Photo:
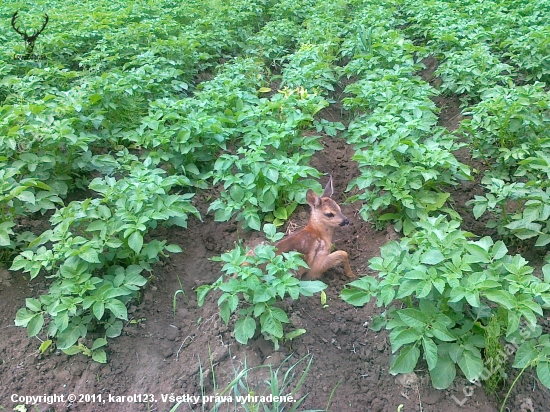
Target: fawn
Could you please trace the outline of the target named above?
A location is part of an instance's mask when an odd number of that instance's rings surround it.
[[[356,278],[349,264],[348,255],[345,251],[336,251],[331,253],[332,240],[334,229],[339,226],[348,226],[349,220],[342,213],[339,205],[330,198],[333,193],[332,175],[320,197],[310,188],[306,194],[306,199],[311,208],[311,214],[308,224],[302,229],[279,241],[275,244],[278,254],[290,251],[296,251],[302,253],[309,269],[302,268],[297,275],[300,277],[307,272],[307,277],[311,279],[319,279],[324,272],[342,262],[347,277]]]

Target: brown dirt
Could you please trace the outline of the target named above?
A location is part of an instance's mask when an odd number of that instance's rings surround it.
[[[206,196],[197,196],[195,202],[205,221],[191,220],[187,230],[160,230],[156,235],[166,237],[183,248],[183,253],[173,255],[157,266],[140,302],[129,308],[133,321],[126,324],[120,337],[109,341],[108,364],[100,365],[81,355],[71,357],[58,352],[38,356],[39,339],[27,339],[25,330],[12,325],[16,310],[23,306],[25,298],[38,295],[47,288],[47,282],[40,277],[29,283],[22,274],[0,270],[0,406],[11,411],[19,402],[12,402],[11,396],[87,394],[101,395],[106,402],[57,403],[53,405],[41,403],[32,411],[168,411],[176,402],[162,402],[161,394],[201,396],[201,364],[203,369],[203,381],[207,396],[215,394],[209,362],[214,363],[214,374],[218,388],[225,388],[245,362],[249,366],[273,364],[276,368],[289,355],[292,363],[310,353],[314,360],[299,395],[310,394],[300,409],[325,409],[330,399],[329,410],[345,412],[366,411],[395,411],[403,404],[402,411],[447,412],[491,412],[496,410],[496,400],[487,398],[480,387],[473,386],[459,376],[449,390],[439,391],[431,387],[426,367],[420,367],[411,378],[398,379],[388,373],[391,350],[386,332],[374,332],[368,328],[371,317],[381,311],[372,302],[361,309],[352,307],[338,297],[347,280],[341,269],[329,270],[322,279],[327,283],[327,308],[322,309],[318,297],[283,302],[294,328],[305,328],[308,332],[275,352],[272,344],[259,337],[247,346],[239,345],[219,317],[216,296],[210,294],[203,307],[198,307],[194,289],[199,285],[215,281],[220,275],[220,264],[208,259],[233,248],[235,241],[252,242],[257,234],[241,231],[236,222],[216,223],[206,212],[208,205]],[[348,251],[354,273],[369,274],[368,259],[379,254],[379,248],[392,236],[385,231],[378,232],[356,214],[359,204],[343,204],[342,209],[352,224],[336,232],[335,240],[336,248]],[[335,201],[345,201],[344,187],[358,174],[356,164],[349,159],[354,151],[340,139],[324,137],[325,150],[315,156],[311,164],[322,172],[334,174]],[[550,395],[538,385],[533,392],[533,375],[526,374],[515,389],[509,404],[511,411],[546,411]],[[108,394],[115,396],[153,394],[157,402],[150,403],[108,402]],[[255,393],[260,394],[267,390],[261,382],[269,377],[266,368],[250,373],[251,386],[258,383]],[[456,188],[457,203],[463,205],[476,189],[467,186]],[[292,223],[301,226],[307,222],[308,208],[300,207],[293,216]],[[178,296],[175,317],[172,311],[173,295],[182,287],[186,294]],[[178,411],[202,410],[200,405],[183,404]],[[225,410],[243,410],[227,404]]]

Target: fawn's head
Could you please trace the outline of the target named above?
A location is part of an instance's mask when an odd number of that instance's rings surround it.
[[[342,214],[340,206],[335,201],[330,198],[333,193],[332,177],[330,177],[329,181],[325,187],[321,196],[318,196],[313,190],[309,189],[306,194],[306,199],[311,208],[311,220],[317,225],[333,228],[339,226],[346,226],[350,223],[347,217]]]

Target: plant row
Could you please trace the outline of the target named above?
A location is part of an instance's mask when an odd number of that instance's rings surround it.
[[[347,21],[349,3],[337,4],[323,3],[311,9],[303,31],[297,37],[297,51],[279,58],[282,68],[280,78],[283,89],[269,99],[261,99],[270,109],[261,111],[250,122],[243,139],[245,145],[235,153],[221,155],[215,163],[213,172],[214,182],[223,181],[226,192],[209,207],[216,211],[216,220],[227,220],[238,205],[245,201],[250,203],[251,214],[246,215],[246,206],[236,219],[244,219],[249,228],[259,229],[261,220],[274,222],[263,227],[267,240],[273,243],[283,237],[276,230],[296,207],[296,202],[302,202],[308,189],[320,191],[318,182],[310,179],[297,181],[300,162],[309,160],[314,151],[322,149],[318,136],[301,136],[286,124],[282,130],[272,133],[274,122],[269,116],[273,107],[279,117],[286,115],[277,102],[283,97],[292,101],[290,120],[295,124],[294,130],[308,125],[333,136],[343,125],[324,120],[316,121],[313,116],[322,108],[328,106],[329,95],[337,81],[337,55]],[[276,347],[305,333],[304,329],[285,330],[284,326],[290,322],[288,316],[277,304],[287,296],[294,299],[320,292],[328,286],[320,281],[301,281],[294,276],[306,264],[295,252],[278,255],[274,246],[262,244],[250,251],[240,246],[214,259],[224,263],[222,270],[225,274],[211,285],[203,285],[197,289],[199,306],[203,304],[208,294],[213,291],[221,292],[218,303],[222,320],[227,324],[234,318],[234,338],[243,345],[260,334]],[[259,207],[262,212],[270,212],[259,219],[256,211]],[[241,173],[246,166],[255,172],[246,174]],[[313,171],[309,176],[318,177],[318,172],[310,168],[304,169]],[[287,204],[275,204],[278,195],[278,201],[286,198]],[[270,147],[256,150],[260,142]],[[231,96],[232,87],[223,94]],[[249,216],[254,216],[253,225],[248,220]]]
[[[510,256],[504,242],[485,237],[477,241],[470,240],[474,235],[461,229],[460,216],[445,205],[450,195],[441,190],[460,179],[469,178],[469,168],[457,161],[452,152],[458,148],[457,137],[476,141],[475,150],[481,156],[494,157],[507,163],[507,168],[492,167],[532,180],[515,184],[515,194],[540,187],[525,204],[524,222],[519,223],[515,214],[508,229],[537,231],[548,218],[544,212],[544,186],[539,185],[546,172],[541,161],[518,159],[517,152],[523,144],[531,150],[540,141],[545,115],[544,93],[540,84],[519,86],[510,84],[501,61],[487,56],[482,49],[475,51],[486,60],[482,71],[474,73],[460,50],[461,42],[453,43],[447,33],[458,28],[447,21],[459,18],[443,3],[414,3],[404,2],[399,10],[372,4],[365,12],[365,23],[350,40],[349,55],[352,59],[344,69],[355,82],[345,89],[350,95],[343,102],[356,116],[349,126],[347,138],[359,150],[354,157],[359,163],[361,174],[349,187],[363,190],[350,200],[363,200],[362,216],[368,219],[373,215],[380,221],[391,221],[405,235],[400,242],[392,241],[381,248],[381,257],[370,259],[370,268],[378,273],[378,277],[366,276],[349,284],[342,292],[342,298],[353,305],[362,306],[373,298],[386,309],[372,326],[374,330],[389,329],[393,355],[389,371],[394,374],[412,372],[421,360],[426,362],[434,387],[448,389],[460,369],[469,381],[482,381],[494,386],[504,373],[501,335],[517,349],[513,366],[517,368],[536,366],[538,377],[545,386],[550,387],[550,336],[542,334],[538,319],[550,305],[550,265],[543,267],[544,279],[534,276],[534,270],[520,255]],[[437,52],[443,54],[443,62],[436,73],[443,77],[442,89],[447,92],[481,94],[482,101],[471,109],[475,113],[454,135],[437,125],[437,109],[431,99],[439,92],[415,75],[420,70],[414,58]],[[492,208],[504,207],[503,201],[475,199],[475,217]],[[511,110],[507,100],[492,109],[488,102],[494,103],[505,92],[519,100],[523,95],[528,103],[518,103]],[[411,32],[429,39],[426,47],[414,45],[405,35]],[[456,88],[461,73],[468,73],[472,87]],[[420,14],[432,22],[421,31],[422,24],[406,19]],[[497,123],[508,115],[508,126],[513,118],[512,130]],[[475,32],[475,24],[464,28],[470,40]],[[493,177],[491,182],[503,190],[504,182]],[[498,146],[499,141],[509,149],[508,156]],[[445,71],[449,68],[455,69],[456,79]],[[532,153],[542,158],[540,145]],[[517,133],[517,139],[512,141],[506,133]],[[528,218],[533,225],[520,229]],[[545,244],[546,236],[540,236],[538,244]],[[513,119],[517,112],[524,114],[520,120]],[[482,81],[485,77],[492,79],[486,87]],[[524,139],[522,133],[527,130],[531,140]],[[436,6],[440,14],[431,13]]]
[[[431,53],[438,50],[443,60],[435,74],[441,76],[443,90],[464,95],[465,103],[476,102],[464,111],[465,118],[456,134],[469,143],[473,157],[482,159],[487,169],[482,182],[486,192],[486,196],[477,196],[471,203],[476,219],[486,212],[491,214],[488,226],[497,228],[502,238],[523,240],[536,237],[535,246],[544,246],[550,243],[548,221],[549,211],[547,178],[550,171],[545,153],[550,141],[546,131],[549,125],[549,98],[544,84],[536,81],[527,83],[535,79],[547,80],[548,64],[539,58],[545,54],[549,43],[535,40],[538,29],[544,31],[544,16],[548,17],[548,11],[535,9],[539,5],[532,2],[519,8],[517,4],[485,3],[447,3],[435,2],[428,5],[404,3],[403,12],[411,24],[407,29],[413,36],[422,34]],[[517,41],[521,42],[522,54],[519,58],[519,47]],[[451,8],[457,13],[448,13]]]
[[[461,146],[445,128],[438,126],[438,110],[431,98],[437,95],[437,91],[415,74],[421,67],[416,61],[414,55],[418,48],[405,38],[402,33],[390,26],[397,24],[396,9],[380,8],[375,5],[361,11],[343,48],[343,53],[351,59],[343,69],[344,74],[355,81],[344,89],[348,96],[343,99],[344,107],[354,115],[346,135],[347,140],[357,151],[353,158],[359,164],[360,176],[349,183],[348,189],[360,191],[349,199],[364,202],[360,212],[365,220],[394,223],[397,230],[407,234],[414,230],[416,221],[423,215],[437,213],[444,208],[449,195],[442,189],[446,186],[456,185],[459,180],[471,179],[469,168],[457,160],[452,152]]]

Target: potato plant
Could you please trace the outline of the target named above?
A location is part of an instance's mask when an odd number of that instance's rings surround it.
[[[503,337],[518,348],[513,367],[522,369],[535,366],[538,377],[545,386],[550,387],[549,338],[537,323],[550,302],[550,267],[545,265],[541,279],[520,255],[510,256],[504,242],[485,237],[473,242],[473,234],[461,230],[458,214],[444,206],[448,196],[441,188],[469,175],[469,170],[455,159],[451,152],[459,147],[454,137],[436,127],[437,111],[429,99],[438,92],[415,77],[416,63],[411,51],[418,57],[433,55],[441,61],[435,74],[442,77],[442,91],[462,94],[464,104],[475,104],[463,112],[466,116],[459,131],[489,168],[482,182],[487,188],[486,196],[476,196],[472,203],[475,217],[494,212],[494,219],[489,223],[508,241],[510,233],[521,239],[538,236],[537,246],[547,245],[547,161],[544,128],[548,112],[540,84],[521,84],[522,80],[539,76],[545,64],[519,64],[506,53],[522,24],[540,26],[533,14],[515,5],[503,6],[496,2],[419,2],[403,1],[395,8],[378,8],[377,2],[371,3],[364,11],[368,25],[354,27],[355,34],[344,41],[344,52],[350,59],[343,72],[355,81],[345,89],[350,93],[343,101],[355,116],[348,129],[347,140],[359,149],[354,158],[359,162],[361,175],[349,185],[360,191],[349,200],[365,200],[361,216],[393,221],[407,235],[398,242],[393,241],[381,248],[381,257],[370,259],[370,268],[378,273],[378,277],[366,276],[349,284],[342,292],[342,299],[359,307],[373,298],[386,309],[372,326],[375,330],[389,329],[392,347],[391,374],[406,373],[415,370],[422,354],[435,388],[448,388],[459,370],[472,382],[490,378],[485,368],[490,350]],[[420,201],[428,188],[441,199],[430,204]],[[386,22],[396,22],[404,28],[393,32]],[[423,46],[412,46],[411,38]],[[528,2],[527,9],[534,7],[534,2]],[[450,6],[459,11],[449,13]],[[385,44],[394,44],[388,51]]]
[[[279,343],[292,338],[296,331],[285,334],[283,324],[290,323],[287,314],[275,304],[288,296],[295,300],[302,296],[310,296],[325,289],[327,285],[320,281],[311,281],[299,280],[295,275],[301,267],[308,267],[298,252],[291,252],[276,254],[276,249],[273,245],[259,244],[252,253],[240,246],[213,259],[224,263],[222,270],[225,274],[211,285],[203,285],[197,288],[198,305],[202,306],[207,295],[214,290],[222,292],[217,301],[223,321],[228,324],[232,315],[236,316],[234,327],[235,340],[244,345],[257,334],[259,321],[259,332],[278,349]],[[283,237],[283,233],[277,233],[273,224],[265,224],[264,231],[268,240],[274,242]]]
[[[185,227],[189,213],[198,216],[198,212],[190,202],[191,194],[170,194],[173,189],[186,186],[189,181],[182,176],[165,177],[165,171],[158,169],[148,168],[131,156],[132,163],[125,165],[129,170],[123,178],[106,177],[93,179],[89,187],[98,193],[99,197],[73,202],[55,212],[50,219],[53,229],[44,232],[29,244],[29,248],[14,259],[11,269],[27,271],[33,279],[43,271],[53,280],[47,293],[38,299],[28,298],[26,306],[17,312],[16,325],[27,327],[29,337],[37,335],[47,325],[46,336],[55,340],[56,347],[73,354],[83,351],[84,347],[78,345],[79,339],[85,339],[88,331],[100,332],[104,338],[119,336],[122,326],[121,320],[127,320],[126,303],[137,296],[139,289],[147,283],[142,271],[151,271],[151,265],[167,254],[181,252],[179,246],[157,240],[145,241],[144,237],[149,229],[157,227],[158,222]],[[106,362],[103,350],[96,340],[90,349],[95,360]],[[120,165],[119,172],[124,173],[124,165]],[[95,350],[100,350],[99,355],[93,355]]]
[[[363,75],[364,66],[361,62],[366,59],[363,42],[358,36],[356,48],[347,47],[357,53],[343,70],[362,78],[345,89],[351,95],[343,99],[344,107],[357,115],[348,128],[347,140],[358,150],[353,158],[358,162],[361,175],[348,184],[348,190],[357,189],[358,193],[350,197],[349,202],[359,200],[363,202],[360,212],[365,220],[374,220],[378,223],[389,221],[395,223],[397,229],[407,234],[414,230],[414,223],[421,213],[431,213],[442,209],[450,195],[441,189],[447,185],[455,185],[459,179],[470,179],[470,172],[467,166],[457,161],[451,151],[460,147],[445,130],[437,126],[437,110],[430,98],[438,93],[430,85],[414,75],[415,65],[409,49],[397,42],[401,46],[398,50],[393,43],[378,42],[369,52],[380,63],[386,61],[388,65],[393,65],[393,69],[373,68]],[[387,47],[391,47],[391,61],[383,51]],[[393,57],[399,53],[405,57],[397,60]],[[373,28],[372,35],[383,35]]]
[[[548,335],[542,335],[538,320],[550,306],[550,266],[544,266],[544,280],[533,275],[533,268],[519,255],[511,256],[502,241],[494,242],[489,236],[473,242],[471,233],[460,230],[460,222],[440,216],[426,218],[418,222],[419,230],[398,242],[392,241],[381,248],[381,256],[370,259],[370,268],[378,272],[378,278],[366,276],[349,284],[342,292],[342,298],[352,305],[361,306],[375,298],[378,306],[388,308],[371,326],[377,331],[384,327],[389,330],[392,353],[390,373],[395,374],[413,372],[421,356],[426,361],[433,386],[440,389],[448,388],[456,377],[457,366],[471,382],[487,379],[482,351],[485,346],[485,330],[492,316],[504,318],[503,335],[523,348],[516,353],[514,367],[521,368],[527,364],[536,365],[538,377],[545,386],[550,387],[550,343]],[[519,340],[518,329],[522,324],[531,330],[528,341]]]

